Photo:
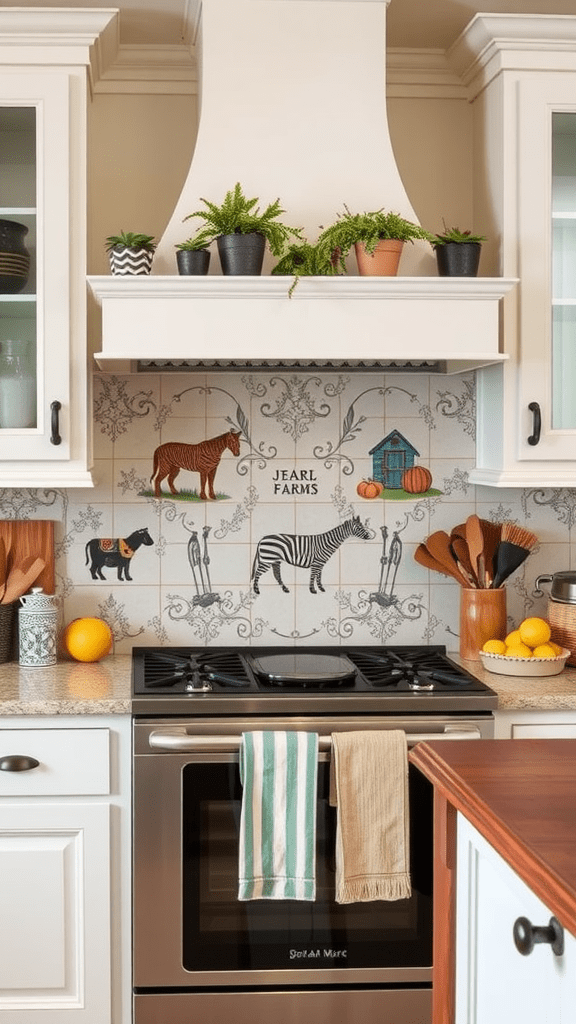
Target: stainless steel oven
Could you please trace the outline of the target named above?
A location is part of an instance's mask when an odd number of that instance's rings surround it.
[[[180,700],[156,682],[179,673],[150,669],[149,694],[135,695],[134,749],[134,1024],[223,1024],[231,1019],[237,1024],[288,1024],[313,1017],[315,1024],[355,1023],[367,1014],[379,1024],[427,1024],[430,1020],[432,969],[432,793],[421,773],[409,771],[411,899],[339,905],[334,901],[335,811],[327,799],[332,734],[337,731],[403,728],[409,745],[422,739],[481,738],[493,736],[492,693],[455,669],[461,681],[452,702],[458,704],[466,693],[471,707],[446,710],[447,690],[438,693],[438,708],[432,712],[428,677],[420,675],[420,689],[396,690],[396,701],[390,701],[391,689],[364,691],[356,675],[345,688],[325,677],[333,656],[310,650],[304,676],[258,695],[242,686],[230,692],[238,675],[210,656],[199,673],[196,654],[183,672]],[[309,730],[319,733],[317,824],[317,891],[315,901],[238,901],[238,840],[241,796],[237,756],[242,730]],[[448,661],[436,671],[445,674],[444,688],[453,666]],[[243,671],[253,673],[255,663],[242,656]]]

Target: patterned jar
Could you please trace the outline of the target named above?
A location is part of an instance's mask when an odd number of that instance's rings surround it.
[[[21,606],[19,610],[19,665],[29,667],[43,667],[55,664],[57,659],[58,598],[54,595],[45,594],[41,588],[37,587],[20,598]]]
[[[28,280],[30,267],[30,254],[24,242],[25,235],[29,232],[27,226],[11,220],[0,219],[0,294],[14,294],[20,292],[26,285]]]

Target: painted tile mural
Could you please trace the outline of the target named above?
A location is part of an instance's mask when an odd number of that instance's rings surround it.
[[[413,560],[416,545],[436,529],[450,529],[474,512],[493,521],[512,520],[536,532],[540,544],[507,585],[509,620],[514,624],[527,614],[546,614],[546,598],[533,592],[537,574],[576,566],[576,491],[474,488],[467,479],[475,455],[475,375],[239,373],[96,376],[94,396],[95,489],[78,491],[0,491],[0,518],[44,518],[56,520],[57,586],[65,622],[80,615],[100,615],[112,625],[117,653],[129,653],[133,644],[442,643],[450,650],[458,649],[459,586],[450,579],[426,570]]]

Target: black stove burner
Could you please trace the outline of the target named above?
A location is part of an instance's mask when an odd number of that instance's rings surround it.
[[[322,647],[282,648],[134,648],[134,694],[164,695],[168,696],[199,692],[233,696],[237,694],[302,694],[303,701],[316,690],[324,694],[340,692],[351,698],[357,694],[377,694],[384,697],[400,694],[418,693],[433,700],[439,695],[493,693],[490,689],[465,670],[450,660],[443,646],[352,647],[343,649]]]

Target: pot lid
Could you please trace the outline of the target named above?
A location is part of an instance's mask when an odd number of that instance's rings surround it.
[[[248,659],[254,672],[274,685],[311,686],[323,686],[329,683],[338,683],[355,678],[356,669],[352,662],[344,655],[307,654],[298,652],[296,653],[282,653],[251,658]]]

